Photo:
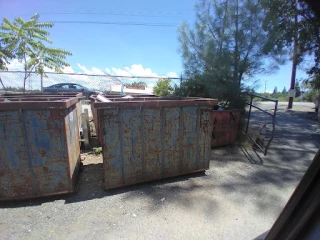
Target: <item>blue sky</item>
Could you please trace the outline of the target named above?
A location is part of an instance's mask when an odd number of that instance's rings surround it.
[[[70,51],[74,54],[66,60],[72,65],[70,71],[85,73],[98,73],[105,72],[118,75],[125,75],[178,76],[183,72],[181,56],[178,51],[179,47],[177,28],[182,21],[186,21],[191,24],[194,22],[194,8],[195,0],[174,1],[164,0],[159,1],[149,0],[121,0],[117,1],[101,0],[72,0],[41,1],[37,0],[0,0],[0,18],[6,17],[11,20],[15,17],[20,16],[25,19],[29,19],[36,12],[40,14],[40,21],[56,22],[54,28],[50,30],[50,37],[56,46]],[[261,86],[260,91],[264,91],[264,82],[267,81],[267,91],[272,91],[276,85],[281,92],[284,86],[288,89],[290,85],[291,65],[289,62],[273,75],[257,76]],[[173,26],[158,27],[152,26],[107,25],[99,24],[70,24],[58,23],[62,21],[83,21],[158,24],[168,24]],[[304,75],[298,71],[298,78]],[[68,14],[77,12],[82,14]]]

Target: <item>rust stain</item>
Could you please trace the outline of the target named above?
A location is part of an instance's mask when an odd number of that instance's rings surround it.
[[[45,157],[46,155],[46,151],[43,149],[39,149],[39,152],[42,157]]]
[[[225,110],[221,111],[214,111],[212,115],[213,125],[211,146],[213,147],[225,145],[234,143],[236,140],[238,136],[238,129],[240,121],[240,111],[238,110]]]
[[[66,124],[69,114],[77,113],[76,105],[78,101],[73,101],[70,108],[66,109],[63,104],[55,104],[57,99],[51,99],[47,102],[41,102],[43,99],[38,100],[42,104],[40,108],[36,109],[40,104],[34,105],[26,95],[24,100],[17,95],[17,100],[23,100],[5,108],[0,101],[0,109],[2,109],[2,118],[0,118],[0,126],[3,123],[6,134],[2,139],[9,138],[0,145],[0,155],[5,157],[4,161],[8,164],[8,168],[0,169],[0,200],[19,199],[29,198],[41,196],[52,195],[69,192],[73,190],[72,175],[69,174],[69,169],[75,169],[78,163],[77,159],[80,152],[77,145],[79,136],[74,133],[78,133],[78,124],[75,122],[71,124]],[[74,97],[72,96],[64,98],[65,103]],[[10,117],[6,119],[7,112],[9,115],[14,114],[14,118]]]

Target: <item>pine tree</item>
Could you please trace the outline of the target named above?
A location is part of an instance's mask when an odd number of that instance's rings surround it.
[[[288,94],[287,93],[287,90],[285,86],[284,87],[281,93],[284,95]]]
[[[278,90],[276,86],[275,87],[272,94],[274,95],[278,94]]]
[[[220,100],[224,100],[226,104],[230,102],[237,102],[240,93],[244,86],[244,81],[252,77],[256,74],[263,72],[270,67],[265,65],[265,58],[275,56],[268,53],[271,45],[267,41],[268,32],[261,30],[264,22],[265,13],[259,0],[200,0],[197,5],[196,10],[196,22],[194,27],[190,27],[185,23],[179,28],[180,36],[181,50],[185,72],[185,76],[192,81],[196,81],[205,88],[209,95]]]

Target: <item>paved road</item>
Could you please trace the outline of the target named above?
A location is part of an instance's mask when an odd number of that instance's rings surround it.
[[[86,165],[80,180],[80,186],[78,194],[74,195],[20,202],[7,204],[0,209],[0,239],[138,239],[253,239],[266,232],[274,222],[306,170],[320,145],[320,133],[318,123],[301,117],[285,111],[280,111],[277,120],[277,135],[267,156],[254,152],[247,146],[236,146],[213,149],[210,169],[204,174],[181,177],[124,188],[107,192],[102,189],[102,164],[92,164]]]

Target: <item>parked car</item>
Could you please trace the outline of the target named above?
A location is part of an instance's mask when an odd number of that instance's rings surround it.
[[[94,91],[87,88],[79,84],[69,83],[61,83],[59,84],[52,85],[48,87],[45,87],[43,91],[44,92],[48,92],[52,93],[57,92],[82,92],[84,96],[88,97],[91,95],[101,93],[98,91]]]

